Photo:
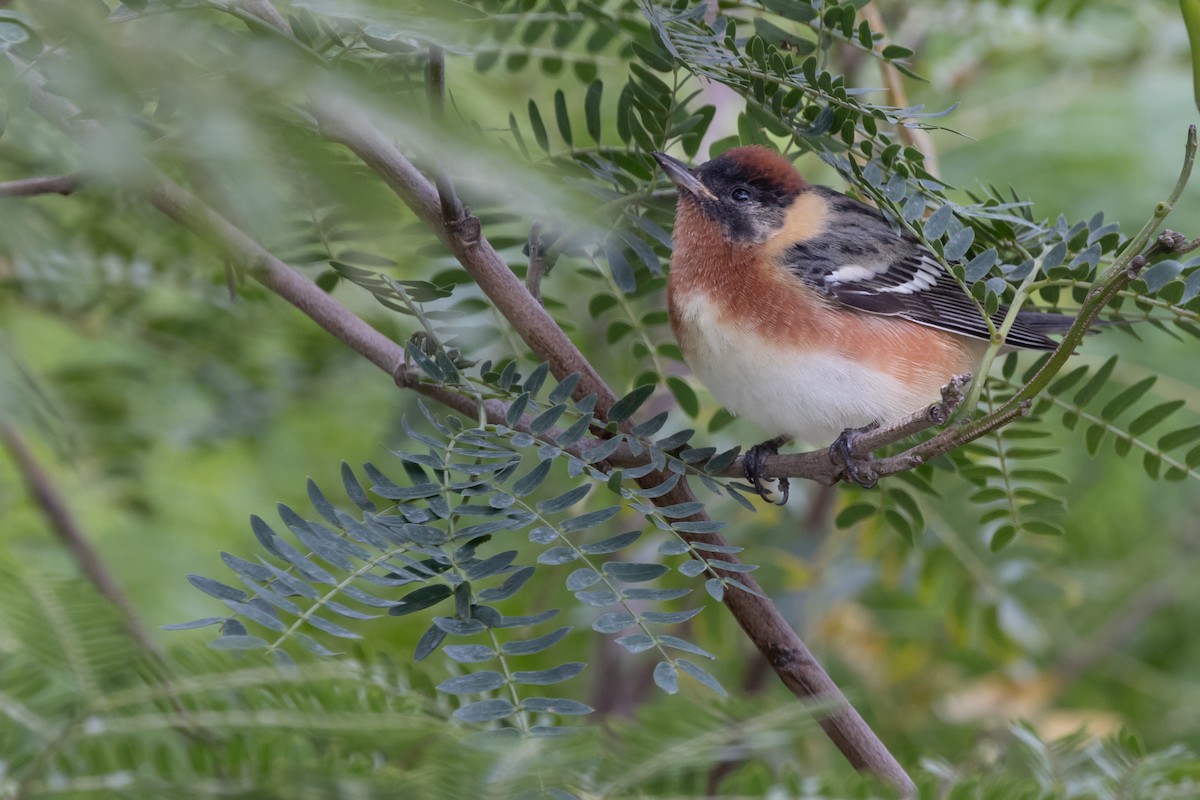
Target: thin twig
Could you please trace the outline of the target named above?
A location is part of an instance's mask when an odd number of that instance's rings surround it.
[[[0,183],[0,198],[9,197],[26,197],[44,194],[52,194],[69,195],[77,191],[82,186],[82,177],[80,173],[73,173],[68,175],[35,177]]]
[[[180,720],[179,731],[190,738],[210,740],[214,736],[212,732],[197,726],[172,683],[169,666],[164,654],[142,622],[132,602],[109,570],[99,552],[91,543],[48,474],[38,461],[20,433],[8,421],[0,420],[0,439],[9,453],[31,496],[45,518],[51,530],[74,559],[80,570],[98,592],[117,612],[122,627],[144,657],[150,676],[162,687],[165,697]]]
[[[530,229],[527,246],[528,250],[528,264],[525,284],[530,294],[540,305],[544,305],[540,291],[541,280],[546,271],[546,261],[543,249],[543,243],[540,235],[542,226],[538,223],[533,223]]]
[[[442,48],[436,45],[429,47],[427,84],[429,100],[433,121],[439,125],[443,124],[445,100],[445,55]],[[436,165],[433,170],[443,222],[448,227],[453,227],[459,224],[464,214],[464,210],[442,165],[435,160]]]
[[[953,377],[941,390],[942,400],[914,413],[883,426],[863,433],[854,440],[853,451],[855,455],[866,456],[885,445],[902,440],[931,428],[947,424],[965,398],[964,389],[974,379],[971,373],[965,373]]]
[[[973,380],[970,373],[956,376],[941,390],[942,400],[912,414],[862,433],[854,440],[854,455],[865,457],[886,446],[901,441],[926,430],[946,424],[964,399],[963,388]],[[841,478],[844,466],[832,460],[826,449],[768,457],[763,474],[767,478],[802,477],[827,486],[832,485]],[[909,452],[889,459],[870,462],[871,471],[879,476],[914,468],[925,461],[915,453]],[[718,475],[722,477],[742,477],[744,457],[740,457]]]
[[[42,467],[18,431],[8,422],[0,421],[0,437],[24,481],[29,492],[49,524],[50,528],[74,559],[82,572],[99,592],[118,612],[124,629],[146,654],[161,660],[162,652],[140,620],[132,603],[108,569],[99,553],[85,535],[46,471]]]
[[[903,143],[913,147],[924,155],[924,168],[936,178],[939,173],[937,156],[930,133],[922,128],[898,122],[896,126],[897,135]],[[890,61],[879,58],[880,72],[886,86],[891,103],[898,108],[906,108],[910,105],[903,82],[904,76]],[[888,39],[886,26],[876,2],[869,2],[859,11],[872,30],[883,34],[884,38],[876,44],[876,49],[882,50],[887,44]]]

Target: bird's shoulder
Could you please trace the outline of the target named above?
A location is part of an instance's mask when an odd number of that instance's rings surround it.
[[[877,210],[828,187],[814,186],[809,190],[817,195],[823,206],[822,223],[807,236],[788,243],[776,251],[782,265],[819,293],[832,299],[866,303],[873,307],[861,309],[883,313],[901,310],[896,301],[900,296],[936,286],[944,270],[914,236],[900,229]]]

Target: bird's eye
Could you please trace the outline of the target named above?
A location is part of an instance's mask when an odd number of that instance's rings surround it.
[[[751,197],[750,192],[745,188],[740,188],[740,187],[733,190],[730,196],[735,202],[740,203],[750,202]]]

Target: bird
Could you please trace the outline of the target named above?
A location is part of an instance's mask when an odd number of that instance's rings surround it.
[[[976,371],[992,337],[978,304],[918,238],[894,226],[880,211],[831,188],[808,183],[787,157],[764,146],[735,147],[695,168],[659,151],[652,155],[679,191],[668,282],[668,318],[684,359],[694,374],[731,413],[750,419],[771,436],[748,450],[743,462],[746,477],[765,501],[786,504],[788,482],[762,479],[764,460],[794,438],[815,445],[833,441],[830,451],[849,479],[868,487],[874,485],[874,474],[852,454],[854,438],[875,425],[895,421],[936,401],[952,378]],[[1066,331],[1073,317],[1021,310],[1007,333],[1006,348],[1050,351],[1058,345],[1046,333]],[[1001,307],[991,318],[998,328],[1009,309]]]

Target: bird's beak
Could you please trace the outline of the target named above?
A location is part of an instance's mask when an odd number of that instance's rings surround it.
[[[661,166],[667,175],[676,185],[681,190],[686,191],[696,197],[715,202],[717,198],[693,173],[688,166],[679,160],[660,152],[655,152],[651,154]]]

